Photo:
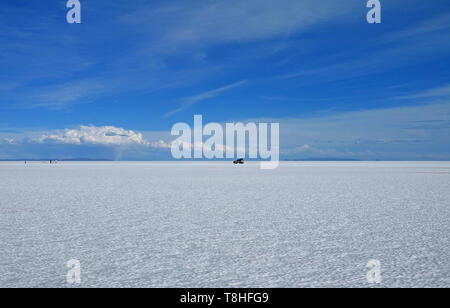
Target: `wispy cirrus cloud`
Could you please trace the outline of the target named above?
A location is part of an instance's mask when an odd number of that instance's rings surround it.
[[[355,56],[355,49],[353,48],[338,54],[330,54],[323,58],[324,62],[319,61],[320,64],[306,65],[300,69],[290,71],[270,78],[279,79],[302,79],[306,82],[319,81],[341,80],[355,77],[375,74],[380,73],[401,67],[409,67],[411,63],[431,60],[434,58],[438,59],[447,55],[450,51],[450,14],[444,13],[425,20],[419,23],[406,26],[394,30],[389,33],[374,37],[370,43],[365,40],[360,41],[358,46],[354,47],[359,51]]]
[[[182,99],[183,103],[180,107],[165,114],[164,117],[169,117],[175,114],[187,109],[192,106],[202,101],[217,97],[222,94],[234,88],[238,87],[242,85],[247,81],[243,80],[229,85],[212,90],[192,96]]]
[[[154,47],[165,52],[178,51],[180,46],[196,46],[202,48],[211,44],[252,42],[297,33],[320,23],[332,20],[344,15],[349,15],[357,11],[360,7],[350,0],[329,0],[325,2],[310,0],[295,1],[287,0],[250,0],[242,1],[238,0],[214,1],[199,0],[194,3],[190,1],[181,1],[152,5],[123,16],[122,21],[134,26],[139,25],[151,34],[157,33],[154,37]]]
[[[450,98],[450,84],[449,84],[442,86],[431,89],[426,90],[421,92],[409,95],[396,97],[402,99],[422,99],[426,98],[433,99],[437,99]]]
[[[379,42],[385,43],[389,43],[401,41],[406,40],[417,40],[417,37],[423,37],[435,34],[441,32],[447,32],[450,28],[450,13],[444,13],[431,19],[424,20],[416,25],[407,29],[396,31],[385,36]]]

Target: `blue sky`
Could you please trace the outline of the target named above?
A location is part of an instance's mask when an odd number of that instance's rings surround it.
[[[422,1],[414,0],[382,1],[382,24],[371,25],[366,22],[366,0],[262,0],[130,1],[82,0],[82,24],[67,24],[66,19],[66,1],[2,0],[0,7],[0,159],[53,157],[58,158],[169,159],[170,152],[165,145],[175,138],[168,134],[173,124],[180,121],[192,123],[194,114],[203,114],[205,122],[220,122],[260,120],[279,122],[281,126],[281,152],[283,158],[348,158],[374,160],[450,160],[450,4],[445,0]]]

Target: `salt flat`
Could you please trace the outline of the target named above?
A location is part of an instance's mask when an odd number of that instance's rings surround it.
[[[366,279],[366,264],[371,258],[380,260],[382,267],[382,287],[450,287],[450,251],[449,247],[450,221],[450,162],[390,162],[368,163],[362,162],[284,163],[276,170],[261,171],[257,163],[234,167],[231,163],[203,162],[149,163],[62,163],[55,165],[12,163],[0,163],[0,287],[66,287],[66,262],[71,259],[81,260],[82,287],[370,287]]]

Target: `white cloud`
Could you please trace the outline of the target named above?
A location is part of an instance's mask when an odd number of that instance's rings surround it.
[[[304,144],[304,145],[297,147],[290,152],[293,153],[303,153],[308,151],[311,150],[311,146],[307,144]]]
[[[158,141],[148,143],[149,146],[156,149],[170,149],[171,147],[171,143],[168,143],[161,139]]]
[[[102,127],[81,125],[78,128],[47,131],[25,131],[21,133],[8,133],[0,132],[0,144],[19,145],[32,144],[41,145],[49,144],[72,145],[93,145],[110,147],[119,146],[138,146],[149,149],[171,149],[171,142],[164,141],[171,138],[170,134],[163,132],[145,132],[146,138],[143,133],[112,126],[100,126]]]
[[[2,138],[4,139],[0,140],[0,143],[13,144],[15,144],[16,140],[15,142],[15,139],[11,138]]]
[[[26,158],[27,160],[52,158],[61,160],[68,159],[77,159],[138,160],[163,160],[167,159],[170,152],[171,143],[163,140],[170,140],[166,133],[160,132],[138,132],[112,126],[81,126],[73,129],[69,129],[46,131],[29,130],[20,132],[0,132],[0,159],[19,159]]]
[[[112,146],[117,145],[131,145],[160,146],[160,143],[151,143],[144,139],[142,133],[137,133],[131,130],[126,130],[122,128],[118,128],[113,126],[105,126],[101,127],[91,126],[81,126],[76,129],[67,129],[60,131],[56,131],[44,134],[38,138],[38,143],[57,143],[81,145],[81,144],[108,145]]]

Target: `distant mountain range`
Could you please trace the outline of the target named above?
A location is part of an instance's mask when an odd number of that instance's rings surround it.
[[[6,162],[10,161],[14,162],[19,161],[40,162],[40,161],[45,162],[47,162],[51,160],[54,161],[62,161],[60,162],[67,161],[111,161],[113,160],[105,159],[93,159],[83,158],[63,159],[48,158],[44,158],[42,159],[0,159],[0,161]]]
[[[115,160],[109,159],[101,159],[79,158],[60,159],[50,158],[43,158],[41,159],[0,159],[0,161],[6,162],[10,161],[14,162],[21,161],[38,162],[42,161],[43,162],[47,162],[51,160],[53,161],[68,162],[84,162],[82,161],[93,162],[99,161],[110,162]],[[307,158],[305,159],[282,159],[279,161],[308,161],[312,162],[316,161],[319,162],[336,161],[340,161],[344,162],[347,161],[351,162],[362,161],[358,159],[342,158]],[[188,159],[177,160],[171,159],[170,161],[197,161],[195,162],[204,161],[233,161],[228,159],[198,160],[186,160]],[[260,161],[257,159],[246,159],[246,161]],[[156,161],[154,160],[148,160],[151,161]]]
[[[327,161],[344,161],[342,162],[348,161],[352,162],[353,161],[362,161],[358,159],[342,158],[307,158],[305,159],[284,159],[281,161],[316,161],[320,162]]]

